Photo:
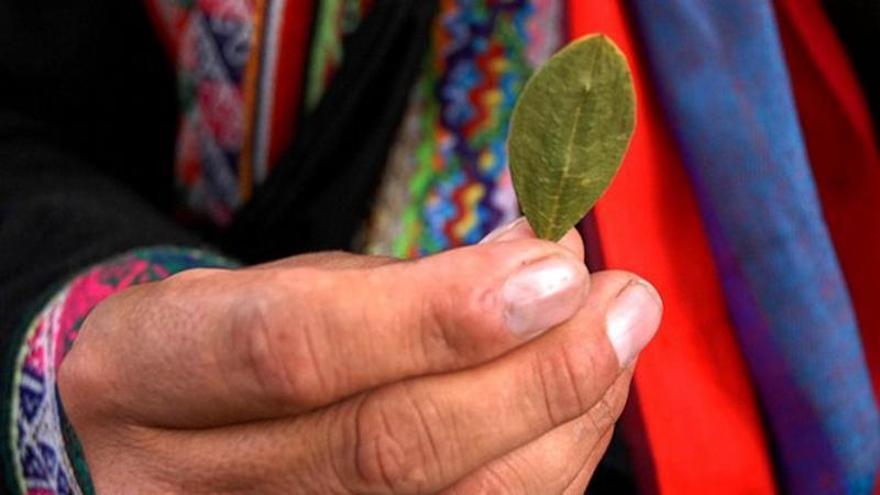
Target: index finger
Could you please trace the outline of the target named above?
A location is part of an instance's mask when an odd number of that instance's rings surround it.
[[[529,239],[459,249],[414,262],[382,264],[368,268],[333,270],[304,266],[263,270],[185,272],[157,284],[141,286],[106,301],[90,316],[62,371],[66,378],[74,372],[94,395],[112,395],[115,403],[107,415],[136,417],[143,424],[167,427],[203,427],[248,420],[287,416],[315,409],[378,386],[408,378],[466,368],[491,360],[571,317],[581,305],[589,283],[585,266],[559,245]],[[138,332],[138,339],[130,339],[131,331]]]

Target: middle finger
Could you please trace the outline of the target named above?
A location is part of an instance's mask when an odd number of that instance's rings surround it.
[[[614,384],[600,401],[586,414],[562,425],[534,441],[487,464],[458,482],[446,494],[494,493],[515,494],[562,494],[571,486],[584,485],[579,480],[591,459],[601,459],[606,447],[602,440],[610,434],[625,404],[632,376],[632,369],[619,376]]]

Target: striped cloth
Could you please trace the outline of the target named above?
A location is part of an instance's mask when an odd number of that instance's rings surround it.
[[[772,5],[767,1],[716,1],[679,0],[674,2],[631,2],[655,78],[656,86],[697,196],[738,337],[770,425],[782,464],[784,485],[794,493],[870,493],[880,461],[880,421],[847,288],[822,213],[802,135]]]

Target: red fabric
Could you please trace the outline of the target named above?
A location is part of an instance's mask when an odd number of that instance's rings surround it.
[[[148,0],[143,2],[146,9],[147,13],[155,27],[164,48],[170,60],[176,60],[179,48],[178,39],[176,33],[181,31],[186,18],[180,11],[173,9],[165,8],[164,4]],[[175,16],[170,22],[174,27],[173,31],[168,30],[169,24],[165,16]]]
[[[606,266],[636,271],[655,284],[665,300],[664,322],[656,339],[641,355],[634,385],[645,438],[650,449],[657,491],[670,494],[711,493],[724,494],[764,494],[776,491],[765,439],[752,387],[729,320],[710,249],[698,213],[695,197],[651,90],[633,30],[627,20],[622,2],[614,0],[569,0],[570,32],[574,38],[591,32],[605,32],[626,52],[632,66],[638,101],[638,115],[635,135],[621,172],[594,211]]]
[[[880,279],[880,158],[866,101],[844,51],[818,0],[778,0],[776,4],[777,16],[801,124],[825,216],[850,292],[857,318],[876,397],[880,397],[880,305],[877,300],[878,291],[873,285]]]
[[[292,141],[299,120],[307,57],[309,49],[314,6],[314,0],[291,0],[285,3],[278,50],[276,77],[274,88],[274,105],[271,123],[270,146],[268,163],[270,167],[277,162],[279,157]]]

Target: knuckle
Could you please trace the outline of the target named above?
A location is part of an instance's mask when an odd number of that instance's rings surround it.
[[[421,362],[426,364],[429,370],[443,369],[459,360],[459,344],[456,339],[455,332],[446,308],[448,304],[429,297],[422,297],[419,312],[422,316],[419,326],[419,331],[415,333],[418,340],[416,347],[422,358]]]
[[[610,402],[606,396],[602,396],[586,415],[588,427],[595,435],[600,435],[610,428],[616,421],[619,413],[615,411],[615,406]]]
[[[433,405],[426,406],[413,399],[402,385],[394,388],[393,392],[407,394],[408,398],[372,396],[365,399],[355,416],[356,440],[355,444],[354,475],[356,485],[369,491],[376,490],[387,493],[423,492],[430,480],[442,475],[443,467],[440,462],[444,457],[439,453],[435,427],[426,420],[438,414]]]
[[[279,403],[285,401],[292,393],[289,379],[287,375],[287,366],[281,357],[280,346],[275,343],[276,339],[275,332],[269,319],[268,310],[268,302],[256,297],[251,297],[236,310],[236,317],[242,320],[242,324],[234,324],[230,327],[233,334],[233,345],[244,365],[252,373],[254,381],[264,397],[273,402]]]
[[[476,360],[485,357],[487,350],[499,347],[505,333],[501,327],[500,322],[494,323],[491,315],[497,314],[498,299],[497,291],[484,287],[452,282],[444,285],[443,290],[433,290],[425,292],[421,297],[418,309],[420,315],[419,350],[431,369],[443,369]]]
[[[286,318],[285,304],[271,288],[258,282],[248,290],[248,297],[243,298],[235,312],[235,323],[229,328],[233,333],[232,344],[237,352],[244,367],[249,370],[262,396],[273,405],[297,407],[319,404],[327,393],[320,366],[320,361],[312,344],[312,333],[317,330],[309,323],[307,315],[298,316],[296,327],[290,325],[291,318]]]
[[[596,378],[596,363],[590,354],[577,353],[567,346],[562,346],[538,357],[535,366],[535,373],[537,377],[539,399],[543,401],[547,417],[553,426],[558,426],[586,412],[594,399],[591,395],[591,384]]]
[[[297,314],[296,307],[292,307],[284,292],[279,290],[273,273],[258,278],[241,287],[247,296],[237,299],[232,323],[229,328],[234,354],[238,355],[241,366],[248,370],[262,397],[273,405],[294,408],[319,404],[328,393],[320,365],[322,361],[316,352],[313,340],[322,327],[314,323],[312,314]]]
[[[601,434],[613,427],[622,413],[625,406],[628,395],[628,390],[629,380],[621,377],[596,403],[590,410],[587,415],[592,426],[596,432]]]

